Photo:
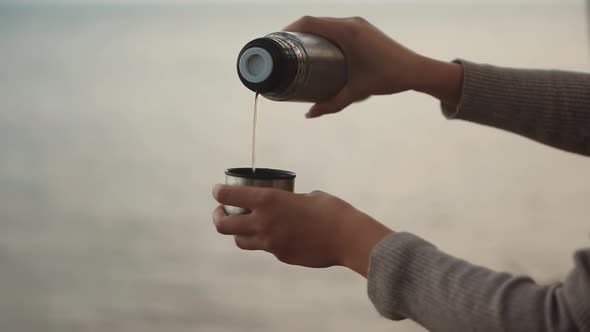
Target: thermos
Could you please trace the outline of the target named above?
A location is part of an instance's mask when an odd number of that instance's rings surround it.
[[[239,54],[237,64],[237,69],[240,80],[248,89],[261,94],[268,99],[279,101],[295,101],[318,102],[324,101],[336,95],[347,82],[347,71],[345,57],[339,47],[323,37],[311,34],[290,32],[275,32],[261,38],[255,39],[245,45]]]

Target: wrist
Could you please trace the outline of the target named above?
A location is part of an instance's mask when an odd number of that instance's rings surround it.
[[[413,83],[412,89],[418,92],[425,93],[447,104],[453,105],[457,105],[460,100],[462,91],[463,69],[460,64],[440,61],[424,57],[419,63]]]
[[[393,231],[367,215],[362,214],[365,220],[361,223],[358,223],[357,226],[350,229],[349,234],[342,248],[341,266],[342,265],[358,273],[364,277],[367,277],[371,252],[378,243],[393,232]]]

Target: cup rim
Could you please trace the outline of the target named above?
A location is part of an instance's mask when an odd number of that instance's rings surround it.
[[[270,180],[281,179],[293,179],[297,176],[295,173],[290,171],[278,169],[262,168],[256,168],[254,174],[251,167],[240,167],[238,168],[230,168],[225,170],[225,175],[230,176],[242,178],[255,179],[266,179]]]

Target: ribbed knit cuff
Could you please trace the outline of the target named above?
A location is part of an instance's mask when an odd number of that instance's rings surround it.
[[[483,112],[483,114],[466,114],[467,112],[471,113],[483,109],[478,107],[477,103],[479,98],[478,95],[481,90],[486,90],[485,86],[482,87],[490,77],[494,75],[494,72],[489,73],[481,66],[462,59],[456,59],[451,62],[460,64],[463,68],[462,91],[459,104],[457,105],[451,105],[441,102],[441,108],[444,116],[450,119],[466,119],[465,116],[479,118],[482,116],[490,116],[489,112]]]
[[[403,232],[398,233],[393,233],[378,243],[371,253],[368,277],[368,295],[378,312],[383,316],[392,320],[400,320],[405,319],[403,304],[407,290],[405,286],[411,284],[408,279],[412,278],[415,273],[420,271],[409,271],[408,267],[416,265],[407,263],[411,261],[419,261],[420,250],[413,249],[426,246],[433,247],[433,245],[412,234]]]

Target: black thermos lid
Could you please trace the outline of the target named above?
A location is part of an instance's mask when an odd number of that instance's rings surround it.
[[[278,93],[288,88],[295,79],[298,68],[298,62],[295,54],[290,47],[286,47],[271,38],[263,37],[251,41],[244,46],[240,52],[237,61],[237,69],[238,75],[241,81],[248,89],[262,94],[269,93]]]

